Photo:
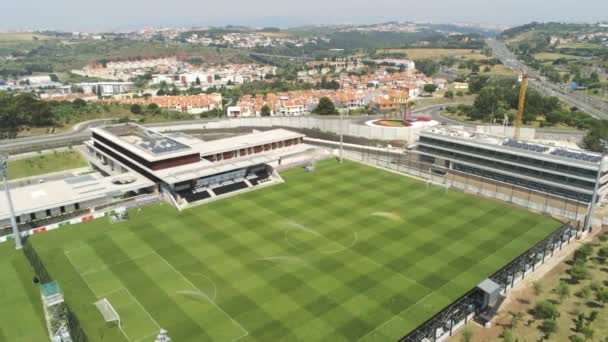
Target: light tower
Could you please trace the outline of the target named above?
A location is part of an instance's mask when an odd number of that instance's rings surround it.
[[[15,249],[21,249],[22,247],[21,237],[17,225],[12,200],[8,183],[8,155],[6,154],[0,153],[0,174],[2,175],[5,192],[9,210],[11,223],[15,242]]]

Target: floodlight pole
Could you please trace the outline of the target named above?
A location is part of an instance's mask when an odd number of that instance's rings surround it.
[[[13,234],[15,242],[15,249],[22,249],[21,235],[20,235],[16,221],[14,209],[10,193],[8,181],[8,155],[0,155],[0,173],[2,174],[7,203],[8,203],[10,217]]]
[[[583,231],[592,232],[592,221],[598,197],[598,192],[601,180],[602,175],[602,171],[604,164],[604,159],[606,155],[606,150],[608,147],[608,142],[604,140],[600,140],[602,150],[601,157],[594,187],[592,198],[587,216],[585,220],[585,224],[583,230]]]

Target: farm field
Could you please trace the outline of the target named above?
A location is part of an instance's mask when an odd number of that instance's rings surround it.
[[[419,59],[428,59],[439,60],[445,57],[460,57],[464,60],[472,59],[479,60],[489,58],[477,50],[463,49],[452,49],[430,48],[429,49],[423,48],[410,48],[408,49],[386,49],[378,51],[380,53],[406,53],[408,59],[416,60]]]
[[[509,205],[438,187],[428,186],[423,182],[352,162],[338,163],[332,160],[318,163],[314,172],[308,173],[299,168],[283,172],[285,183],[179,212],[165,203],[130,211],[130,220],[114,225],[103,219],[33,236],[29,241],[39,254],[53,278],[57,280],[91,341],[148,341],[162,328],[167,329],[173,341],[376,341],[397,340],[556,229],[560,222]],[[105,323],[93,303],[101,298],[107,298],[121,317],[122,329]],[[37,298],[29,298],[29,304],[35,307]]]

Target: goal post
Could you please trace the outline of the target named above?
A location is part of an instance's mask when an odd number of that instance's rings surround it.
[[[106,323],[115,322],[118,324],[119,328],[122,328],[121,321],[120,317],[118,313],[111,304],[106,298],[102,298],[102,299],[94,303],[94,304],[102,315]]]

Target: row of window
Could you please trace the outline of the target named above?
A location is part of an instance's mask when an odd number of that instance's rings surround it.
[[[536,182],[528,181],[518,178],[468,166],[455,163],[454,166],[454,170],[487,178],[502,182],[511,184],[563,197],[587,203],[591,202],[592,196],[548,185]]]
[[[251,154],[255,154],[263,152],[268,151],[299,144],[299,143],[303,143],[303,138],[296,138],[283,141],[276,142],[247,148],[210,155],[203,156],[203,158],[209,161],[213,162],[217,161],[226,160],[240,156],[245,156]]]
[[[536,178],[540,178],[544,180],[560,183],[570,186],[575,186],[592,190],[594,187],[594,182],[585,181],[575,178],[571,178],[566,176],[549,173],[527,168],[525,167],[502,163],[458,153],[445,151],[425,146],[420,146],[419,150],[448,157],[453,159],[470,162],[492,168]]]
[[[551,162],[535,158],[521,156],[502,152],[454,143],[438,139],[434,139],[429,137],[421,136],[420,139],[420,143],[444,147],[465,152],[476,155],[484,156],[496,159],[503,160],[549,170],[572,174],[578,176],[596,179],[597,171],[580,168],[559,163]]]
[[[31,221],[48,217],[53,216],[52,211],[51,209],[46,209],[45,214],[45,216],[42,216],[38,217],[37,213],[30,213],[29,216],[29,220],[25,220],[24,222]],[[66,207],[64,206],[59,207],[60,214],[65,214],[66,212]],[[22,222],[22,218],[21,220],[22,215],[18,215],[17,217],[16,215],[16,220],[17,224],[23,223]],[[81,208],[80,207],[79,203],[75,203],[74,206],[74,210],[78,210]]]

